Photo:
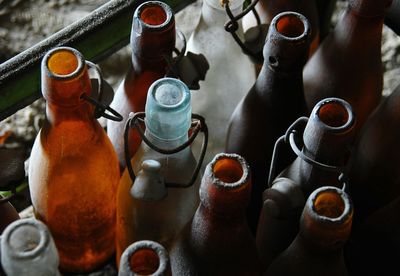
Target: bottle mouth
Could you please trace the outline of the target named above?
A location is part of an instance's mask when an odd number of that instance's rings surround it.
[[[328,98],[319,102],[315,107],[312,113],[322,122],[325,127],[333,131],[342,132],[346,130],[351,128],[354,124],[355,120],[351,105],[345,101],[341,99],[337,98]]]
[[[294,41],[306,39],[309,35],[311,31],[309,22],[302,14],[294,12],[282,12],[274,17],[271,23],[271,27],[275,29],[276,33],[288,40]]]
[[[158,104],[160,108],[167,109],[174,109],[187,102],[191,100],[186,98],[191,94],[186,91],[188,88],[182,82],[176,79],[168,78],[163,78],[158,81],[154,82],[149,89],[154,102]]]
[[[43,224],[43,223],[35,219],[21,219],[14,222],[7,227],[3,234],[2,243],[4,242],[11,250],[8,250],[8,254],[14,258],[19,259],[29,259],[34,258],[38,256],[48,247],[50,240],[50,233]]]
[[[319,188],[312,193],[309,198],[309,203],[312,216],[319,220],[329,221],[333,223],[338,223],[349,220],[352,216],[352,205],[349,196],[342,190],[332,186],[326,186]]]
[[[155,29],[159,30],[164,28],[169,25],[172,20],[173,16],[173,12],[171,8],[166,4],[162,2],[156,1],[149,1],[142,4],[136,9],[134,14],[134,18],[138,18],[142,25],[146,28],[151,29]]]
[[[72,79],[81,74],[84,69],[86,64],[84,59],[80,52],[75,49],[68,47],[59,47],[49,51],[44,58],[45,67],[50,77],[57,79],[64,80]]]
[[[120,271],[122,267],[127,267],[136,275],[164,275],[168,271],[169,265],[169,260],[167,252],[161,245],[155,242],[151,241],[147,241],[142,241],[136,242],[128,247],[124,252],[121,258]]]
[[[213,181],[218,187],[226,189],[237,189],[246,185],[248,182],[250,176],[249,172],[249,168],[247,162],[240,156],[236,154],[219,153],[213,160],[209,165],[211,169],[212,175],[215,181]]]

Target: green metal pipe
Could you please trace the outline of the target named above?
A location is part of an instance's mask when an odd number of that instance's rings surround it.
[[[0,65],[0,121],[15,113],[20,109],[30,104],[41,96],[40,89],[40,65],[42,57],[52,48],[60,46],[69,46],[77,49],[84,55],[86,59],[97,62],[109,56],[121,48],[129,43],[130,34],[133,14],[137,6],[144,2],[143,0],[112,0],[92,12],[87,16],[80,20],[70,25]],[[163,0],[177,12],[193,2],[195,0]]]

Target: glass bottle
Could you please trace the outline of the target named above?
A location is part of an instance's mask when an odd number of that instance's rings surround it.
[[[382,27],[386,9],[390,6],[392,0],[377,1],[373,0],[349,0],[348,7],[342,15],[334,29],[326,38],[304,68],[304,86],[306,102],[310,110],[321,99],[332,97],[342,98],[351,104],[357,117],[357,132],[380,101],[382,96],[383,82],[383,70],[381,56]]]
[[[44,276],[56,276],[60,275],[58,270],[59,260],[58,254],[53,239],[47,226],[38,220],[30,218],[31,219],[20,219],[10,224],[4,231],[1,241],[1,262],[5,272],[9,276],[19,275],[30,276],[35,276],[39,275]]]
[[[30,191],[35,217],[43,221],[51,231],[59,252],[61,270],[71,272],[85,272],[90,271],[107,261],[114,252],[116,200],[116,191],[120,174],[117,156],[109,139],[104,130],[94,116],[94,107],[87,101],[83,99],[91,93],[91,85],[85,60],[77,50],[67,47],[60,47],[49,51],[42,60],[41,68],[42,74],[42,93],[46,101],[46,118],[42,127],[35,140],[30,157],[29,176]]]
[[[390,95],[385,98],[374,112],[368,119],[357,138],[349,172],[350,186],[350,192],[356,209],[355,228],[367,217],[374,212],[400,196],[400,192],[399,181],[400,173],[398,169],[400,165],[400,148],[398,142],[400,138],[400,132],[397,127],[400,123],[400,112],[398,108],[400,101],[400,85]]]
[[[351,107],[346,101],[336,98],[329,98],[321,101],[315,106],[307,122],[298,120],[291,132],[291,140],[298,143],[299,137],[294,136],[301,130],[296,129],[302,123],[306,124],[303,135],[303,145],[298,157],[270,183],[271,187],[264,191],[263,198],[263,203],[256,235],[257,245],[263,266],[266,268],[273,260],[278,255],[291,244],[298,231],[298,223],[306,198],[316,189],[322,186],[333,186],[342,188],[343,182],[338,178],[347,166],[354,135],[355,118]]]
[[[166,187],[165,183],[188,183],[197,164],[190,147],[173,154],[162,154],[149,147],[146,143],[142,142],[131,162],[136,178],[133,184],[126,168],[120,180],[117,199],[117,261],[119,261],[121,254],[131,243],[141,240],[152,240],[161,244],[168,250],[171,242],[183,227],[192,217],[199,203],[198,190],[200,183],[200,176],[191,187]],[[163,149],[173,149],[188,141],[188,133],[191,123],[191,108],[190,101],[191,95],[187,86],[179,80],[170,78],[162,78],[151,85],[147,97],[145,122],[146,126],[145,135],[151,143]]]
[[[353,230],[348,243],[345,248],[345,259],[350,275],[390,275],[398,269],[398,261],[400,257],[400,242],[399,238],[400,228],[400,219],[399,215],[400,209],[400,197],[397,198],[371,214],[360,224]],[[357,216],[357,209],[355,209],[355,216]]]
[[[166,276],[171,276],[171,271],[170,262],[168,253],[162,245],[153,241],[145,240],[137,241],[126,248],[121,257],[119,269],[118,276],[143,275]]]
[[[124,117],[123,122],[118,122],[108,121],[107,128],[108,135],[117,153],[121,169],[125,168],[124,145],[123,133],[126,121],[130,112],[144,112],[148,89],[153,82],[165,76],[167,71],[167,63],[166,58],[172,57],[172,52],[175,46],[175,21],[173,11],[167,4],[156,1],[146,1],[134,11],[130,42],[132,54],[132,64],[130,68],[115,94],[112,102],[110,106]],[[135,132],[131,130],[129,142],[130,156],[134,155],[140,144],[141,140],[139,135]]]
[[[221,5],[219,0],[204,0],[202,6],[201,15],[198,23],[190,37],[187,44],[187,50],[196,53],[201,53],[207,58],[210,68],[207,73],[207,76],[204,82],[200,82],[200,89],[192,92],[192,100],[193,112],[204,116],[206,120],[209,130],[209,139],[207,151],[205,159],[205,164],[209,163],[216,154],[224,151],[225,141],[229,119],[236,106],[243,97],[255,82],[255,67],[247,56],[242,51],[229,32],[225,31],[224,26],[229,19],[226,13],[225,8]],[[243,0],[234,0],[229,2],[230,8],[235,15],[241,12]],[[237,32],[238,36],[243,39],[243,29],[240,21]],[[197,153],[200,148],[200,143],[196,142],[192,146]]]
[[[240,155],[221,153],[216,156],[211,163],[207,165],[200,189],[200,203],[194,217],[185,227],[175,241],[170,252],[172,271],[174,275],[260,275],[259,262],[255,241],[246,222],[245,209],[250,198],[251,188],[250,170],[245,160]]]
[[[0,235],[7,226],[8,225],[12,222],[19,219],[20,217],[18,213],[14,207],[12,206],[10,202],[6,201],[4,202],[0,202],[0,214],[1,214],[0,221]],[[1,195],[0,194],[0,201],[4,198]]]
[[[299,233],[289,247],[276,258],[266,271],[264,275],[278,275],[295,276],[318,275],[333,276],[348,275],[343,256],[343,248],[350,235],[352,223],[353,211],[353,207],[349,197],[346,193],[335,187],[325,186],[315,190],[308,198],[300,219]]]
[[[307,50],[309,51],[309,55],[312,55],[316,50],[319,44],[319,19],[316,2],[315,0],[296,0],[298,1],[290,0],[260,0],[256,7],[257,12],[259,13],[261,22],[270,24],[275,16],[283,12],[296,12],[301,14],[305,16],[309,22],[310,26],[310,46]],[[244,22],[243,23],[245,30],[252,26],[256,26],[254,14],[250,13],[243,18]]]
[[[264,48],[264,63],[260,73],[255,83],[243,100],[239,103],[231,117],[229,124],[226,142],[226,151],[236,153],[242,156],[249,162],[252,173],[253,184],[252,195],[247,214],[250,227],[255,233],[262,203],[262,192],[267,188],[268,172],[272,156],[273,149],[276,141],[297,118],[307,114],[303,88],[302,70],[307,58],[310,39],[310,26],[306,18],[299,13],[291,12],[285,12],[277,15],[271,22]],[[294,160],[294,156],[288,152],[280,165],[283,169]]]

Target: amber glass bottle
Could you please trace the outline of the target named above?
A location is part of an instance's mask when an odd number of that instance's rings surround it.
[[[18,213],[14,207],[8,202],[7,201],[5,202],[0,203],[0,215],[1,213],[0,220],[0,235],[7,226],[8,225],[12,222],[19,219],[20,218]],[[0,194],[0,199],[1,201],[2,197]]]
[[[389,275],[398,270],[398,261],[400,258],[400,218],[399,214],[400,210],[400,196],[390,203],[379,209],[370,215],[355,229],[353,229],[350,239],[345,248],[345,256],[346,262],[350,275]],[[355,216],[357,216],[357,209],[355,209]]]
[[[246,222],[245,209],[250,197],[251,187],[249,167],[243,158],[235,154],[225,154],[218,154],[206,168],[200,190],[200,204],[191,222],[187,224],[175,242],[170,252],[172,271],[174,275],[260,275],[259,260],[254,240]]]
[[[350,199],[346,193],[335,187],[324,186],[314,191],[309,197],[304,208],[300,221],[299,232],[292,243],[269,267],[264,275],[275,276],[275,275],[296,276],[320,275],[329,276],[343,276],[348,274],[345,264],[343,254],[343,248],[350,235],[353,215],[353,208]]]
[[[383,23],[385,12],[392,0],[349,0],[348,7],[342,15],[335,28],[324,40],[316,52],[306,65],[304,69],[304,83],[305,95],[308,107],[311,110],[317,102],[324,98],[333,97],[342,98],[351,104],[357,117],[357,130],[361,127],[367,118],[380,102],[383,85],[383,73],[381,57],[381,44]]]
[[[264,48],[264,63],[260,73],[254,85],[242,101],[237,106],[231,118],[226,143],[226,151],[240,154],[249,162],[252,173],[253,182],[252,197],[248,209],[248,218],[251,229],[255,232],[262,202],[262,193],[266,188],[270,163],[275,142],[286,130],[294,120],[306,114],[306,108],[303,91],[302,69],[307,59],[307,54],[309,46],[310,26],[306,18],[298,13],[290,12],[279,14],[272,20]],[[291,154],[280,160],[284,160],[281,165],[282,169],[295,159]]]
[[[117,153],[121,169],[125,168],[124,149],[123,134],[126,121],[130,112],[144,112],[148,89],[153,82],[165,76],[167,68],[167,63],[165,57],[171,57],[175,44],[175,23],[173,11],[167,4],[156,1],[147,1],[139,6],[134,13],[131,33],[132,65],[115,94],[111,107],[124,117],[123,122],[116,122],[108,121],[107,128],[108,135]],[[140,144],[141,140],[139,135],[135,131],[131,131],[129,141],[130,157],[134,155]]]
[[[272,187],[265,191],[263,197],[263,205],[257,231],[257,244],[263,266],[268,266],[275,257],[291,244],[297,232],[298,223],[306,198],[316,189],[322,185],[327,185],[341,188],[343,184],[338,179],[341,172],[347,165],[354,133],[355,118],[350,105],[343,100],[336,98],[330,98],[321,101],[315,106],[304,129],[302,153],[310,159],[325,165],[323,166],[310,163],[299,157],[282,172],[278,176],[272,183]],[[327,169],[326,166],[337,168],[336,170]],[[293,139],[299,141],[299,136]]]
[[[168,252],[165,249],[162,245],[153,241],[146,240],[142,240],[134,243],[129,246],[124,252],[121,257],[118,276],[146,275],[161,276],[171,276],[171,270]]]
[[[114,253],[115,233],[116,191],[120,175],[116,153],[104,130],[95,118],[93,106],[83,99],[84,95],[89,95],[91,91],[91,85],[86,64],[82,55],[74,49],[66,47],[60,47],[49,51],[42,60],[42,93],[46,101],[46,120],[34,143],[31,153],[29,171],[29,182],[32,201],[36,217],[44,222],[50,230],[55,241],[60,257],[61,270],[75,272],[83,272],[90,271],[105,262]]]
[[[260,0],[256,7],[257,10],[260,14],[262,21],[267,23],[271,23],[274,17],[280,13],[290,11],[299,13],[305,16],[309,20],[311,28],[310,29],[311,42],[309,50],[310,55],[315,52],[319,44],[319,22],[316,1],[314,0]],[[251,17],[254,15],[250,14],[246,17]]]
[[[400,123],[400,112],[399,108],[400,102],[400,85],[386,98],[382,102],[363,127],[357,140],[353,156],[351,160],[351,166],[349,176],[351,182],[350,191],[356,210],[355,227],[373,212],[400,196],[400,188],[399,183],[400,173],[399,169],[400,163],[400,148],[399,144],[400,134],[398,127]]]

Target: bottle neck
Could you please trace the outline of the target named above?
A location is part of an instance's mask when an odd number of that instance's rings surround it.
[[[146,130],[145,133],[146,138],[152,143],[156,146],[160,148],[170,150],[175,148],[181,145],[187,141],[188,139],[188,134],[172,139],[162,139],[156,136],[148,130]],[[189,147],[184,150],[190,149],[190,145]]]
[[[393,0],[382,0],[378,1],[374,0],[349,0],[349,9],[353,13],[359,16],[364,17],[370,18],[379,17],[383,19],[385,15],[385,14],[391,5]]]
[[[94,112],[94,107],[89,103],[83,100],[80,104],[78,104],[71,106],[61,106],[54,103],[48,102],[46,104],[46,119],[51,125],[55,125],[64,121],[85,121],[89,122],[91,121],[95,121]]]

